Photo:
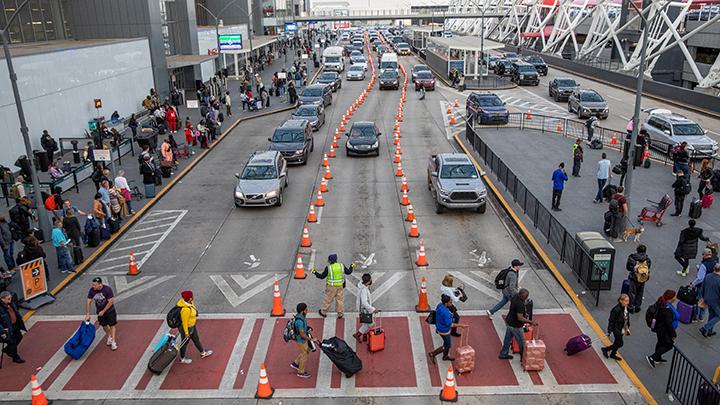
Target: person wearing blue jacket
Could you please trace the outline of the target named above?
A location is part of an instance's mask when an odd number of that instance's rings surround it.
[[[557,211],[561,211],[560,206],[559,208],[562,193],[564,188],[564,183],[568,180],[568,176],[564,169],[565,165],[563,161],[559,165],[558,169],[555,170],[552,175],[553,190],[552,197],[552,210]]]
[[[443,354],[442,360],[447,361],[453,361],[455,358],[450,357],[449,354],[452,342],[451,335],[452,328],[463,328],[468,327],[464,324],[453,322],[453,315],[449,308],[452,306],[452,299],[448,295],[442,294],[440,303],[436,306],[435,313],[435,321],[436,331],[441,337],[443,341],[443,345],[427,354],[434,365],[436,362],[435,357],[442,352]]]

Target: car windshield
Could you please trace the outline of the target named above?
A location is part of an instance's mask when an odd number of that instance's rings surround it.
[[[320,81],[332,81],[336,79],[337,75],[333,73],[323,73],[319,78]]]
[[[351,56],[352,57],[360,57],[362,54],[358,51],[352,51]]]
[[[534,66],[530,65],[519,65],[518,67],[518,71],[524,73],[532,73],[536,72],[536,70]]]
[[[355,65],[350,67],[349,71],[364,71],[364,69],[363,67],[358,65]]]
[[[413,67],[413,71],[415,72],[428,71],[430,70],[428,66],[424,65],[417,65]]]
[[[381,79],[396,79],[397,77],[397,75],[395,71],[393,70],[387,70],[383,72],[381,76]]]
[[[373,137],[375,136],[375,132],[374,127],[370,126],[355,126],[351,128],[350,135],[351,138],[360,137]]]
[[[322,88],[316,87],[315,88],[311,87],[308,87],[303,90],[301,96],[308,97],[320,97],[322,94]]]
[[[277,129],[272,137],[272,143],[295,143],[304,141],[304,132],[301,130]]]
[[[336,56],[328,56],[326,57],[325,58],[327,63],[339,63],[340,61],[340,57]]]
[[[532,63],[536,63],[540,64],[544,63],[543,59],[537,56],[531,56],[526,59],[527,62]]]
[[[516,58],[518,57],[516,53],[508,52],[509,53],[505,53],[504,56],[506,58]]]
[[[246,180],[261,180],[277,178],[277,172],[273,165],[268,165],[256,166],[247,166],[245,167],[241,176],[241,179]]]
[[[399,45],[398,43],[398,48],[409,48],[409,45],[405,43],[400,43]]]
[[[583,92],[585,93],[581,93],[580,97],[581,101],[588,102],[604,102],[604,100],[598,93],[592,92]]]
[[[418,72],[417,77],[419,79],[432,79],[433,77],[432,73],[425,71],[423,71],[419,73]]]
[[[305,106],[300,106],[294,114],[296,116],[316,116],[317,114],[317,109],[313,107]]]
[[[694,123],[690,123],[686,124],[673,124],[674,136],[693,136],[704,135],[704,131],[698,124]]]
[[[482,97],[478,99],[478,102],[479,106],[484,107],[496,107],[504,105],[502,101],[499,97],[495,96],[497,97]]]
[[[478,178],[478,174],[475,168],[472,164],[458,164],[454,165],[443,165],[440,175],[441,178]]]
[[[575,80],[569,79],[559,79],[561,80],[557,80],[557,86],[560,87],[577,87],[577,82],[576,84]]]

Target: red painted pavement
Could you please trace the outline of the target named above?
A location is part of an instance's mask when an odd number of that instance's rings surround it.
[[[67,339],[75,332],[80,325],[80,321],[39,321],[34,323],[25,335],[18,349],[20,356],[27,361],[23,364],[16,364],[6,357],[3,362],[3,368],[0,372],[0,391],[21,391],[30,381],[30,375],[35,372],[35,368],[43,366],[58,350],[63,350],[62,347]],[[49,387],[45,380],[40,382],[44,388]],[[65,362],[65,366],[61,364],[58,368],[64,368],[69,362]]]
[[[435,349],[432,336],[435,332],[434,327],[426,322],[427,315],[419,316],[419,321],[421,325],[423,340],[425,351],[425,355]],[[442,385],[441,378],[439,374],[439,370],[437,364],[433,364],[428,357],[428,370],[430,377],[431,386],[436,387],[441,387]]]
[[[319,356],[322,355],[320,348],[315,352],[310,352],[306,366],[306,371],[312,374],[310,378],[300,378],[296,376],[296,371],[290,367],[290,363],[296,358],[298,351],[296,342],[285,342],[282,337],[283,330],[289,318],[276,318],[267,354],[265,360],[265,364],[271,386],[275,388],[316,388],[317,376],[319,361]],[[309,318],[308,323],[312,330],[311,334],[315,337],[319,337],[323,336],[323,319],[319,318]]]
[[[384,350],[372,353],[367,350],[367,343],[357,345],[357,353],[363,363],[363,371],[355,375],[355,386],[359,388],[364,387],[415,387],[417,386],[409,328],[408,317],[383,317],[381,321],[386,336]]]
[[[160,388],[169,390],[218,389],[234,346],[240,332],[243,321],[242,319],[203,319],[198,321],[197,325],[199,337],[205,350],[211,349],[215,352],[212,356],[202,360],[192,341],[188,341],[187,356],[193,359],[192,364],[182,364],[176,360],[171,366]]]
[[[239,371],[234,385],[234,389],[242,389],[244,385],[252,359],[254,353],[257,345],[264,321],[262,318],[256,319],[241,362]]]
[[[613,384],[617,383],[605,365],[604,362],[592,348],[572,356],[567,356],[564,351],[565,345],[569,338],[582,333],[570,314],[536,314],[534,319],[538,321],[540,328],[539,333],[546,346],[546,361],[556,379],[559,384]]]
[[[331,382],[331,388],[341,388],[341,380],[343,376],[339,369],[333,365],[332,367]],[[344,326],[345,320],[344,318],[336,319],[335,336],[339,338],[344,339]],[[350,339],[354,339],[351,335]]]
[[[509,361],[497,359],[502,347],[502,342],[495,329],[491,320],[486,316],[467,316],[461,314],[461,323],[468,324],[470,329],[457,329],[463,335],[462,338],[453,337],[452,348],[453,357],[455,349],[460,346],[461,341],[465,344],[469,344],[475,351],[475,366],[472,372],[460,374],[455,373],[458,386],[502,386],[519,385]]]
[[[117,351],[111,351],[109,347],[105,345],[105,334],[101,333],[100,339],[102,340],[88,356],[82,365],[67,383],[63,389],[68,390],[120,390],[146,350],[151,350],[152,340],[163,320],[126,320],[118,325],[116,338],[118,343]]]

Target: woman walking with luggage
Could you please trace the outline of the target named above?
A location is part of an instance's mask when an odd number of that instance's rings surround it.
[[[713,170],[708,159],[703,159],[701,165],[699,176],[700,181],[699,182],[697,191],[699,196],[697,199],[702,200],[703,196],[708,192],[713,192],[712,182],[713,174]]]
[[[453,316],[452,323],[459,323],[460,319],[457,306],[459,302],[463,302],[467,300],[467,297],[464,292],[464,284],[460,284],[457,288],[453,288],[454,278],[452,275],[448,274],[442,279],[440,290],[441,295],[446,295],[450,297],[453,302],[449,308]],[[462,336],[457,331],[457,327],[452,327],[450,335],[456,337]]]
[[[651,367],[655,368],[657,362],[663,363],[667,361],[661,356],[673,348],[674,344],[674,340],[677,336],[676,330],[678,326],[679,316],[678,312],[672,304],[676,299],[676,291],[667,289],[654,305],[655,314],[653,318],[654,326],[650,329],[657,335],[657,341],[654,353],[646,358]],[[651,312],[651,307],[647,309]]]
[[[443,341],[443,345],[427,354],[434,365],[436,361],[435,357],[441,353],[443,353],[442,361],[452,361],[455,359],[449,355],[452,344],[451,333],[451,329],[459,327],[466,327],[466,325],[453,322],[453,316],[449,308],[452,304],[452,300],[450,296],[443,294],[441,297],[441,301],[437,306],[435,310],[435,321],[436,331],[441,337]]]
[[[630,297],[626,294],[621,294],[618,300],[618,304],[611,310],[609,319],[607,331],[613,335],[613,344],[602,348],[601,351],[606,358],[611,358],[619,361],[623,359],[617,356],[617,351],[624,345],[623,336],[630,336],[630,323],[628,306],[630,302]]]
[[[357,340],[367,341],[368,338],[367,333],[373,323],[373,315],[379,312],[372,304],[372,297],[369,288],[372,284],[372,279],[370,273],[364,273],[358,285],[358,292],[356,300],[356,305],[359,309],[359,317],[360,325],[358,331],[353,336]]]
[[[197,349],[201,354],[201,358],[205,358],[213,354],[213,351],[204,349],[201,342],[196,328],[197,316],[197,311],[194,305],[194,297],[192,291],[187,290],[181,293],[181,299],[177,302],[177,306],[181,308],[180,313],[181,325],[179,331],[181,339],[184,343],[180,348],[181,363],[186,364],[192,363],[192,359],[186,357],[187,343],[183,341],[187,338],[191,339]]]

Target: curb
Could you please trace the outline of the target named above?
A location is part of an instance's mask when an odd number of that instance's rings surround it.
[[[515,224],[541,260],[548,268],[578,309],[580,313],[597,335],[602,336],[601,341],[605,344],[611,343],[604,331],[590,313],[573,289],[548,256],[534,237],[525,226],[523,222],[502,195],[491,180],[487,175],[482,175],[483,180],[488,186],[494,195],[500,202],[506,212]],[[616,363],[621,367],[628,377],[648,403],[652,405],[657,405],[658,403],[649,391],[640,380],[626,361]],[[483,172],[480,165],[458,136],[461,130],[452,135],[456,142],[470,158],[477,169]]]

